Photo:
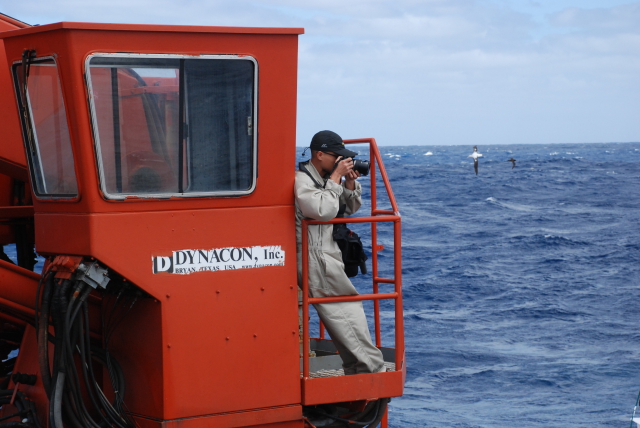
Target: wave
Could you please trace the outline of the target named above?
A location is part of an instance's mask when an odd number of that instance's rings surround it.
[[[507,202],[503,202],[493,197],[489,197],[484,201],[486,201],[493,205],[505,208],[516,211],[523,211],[527,212],[536,211],[541,208],[520,204]]]

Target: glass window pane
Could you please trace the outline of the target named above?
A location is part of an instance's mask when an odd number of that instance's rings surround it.
[[[127,194],[177,192],[176,163],[178,146],[178,71],[175,61],[164,61],[155,67],[136,68],[113,64],[109,66],[92,66],[90,70],[94,119],[99,137],[99,151],[101,160],[103,185],[107,194]]]
[[[66,115],[57,67],[53,59],[45,59],[32,63],[29,68],[29,74],[27,82],[27,106],[32,134],[31,142],[27,142],[29,160],[33,177],[35,194],[39,196],[76,196],[78,191],[74,165],[74,161]],[[13,70],[20,91],[23,77],[22,65],[16,65]]]
[[[187,60],[185,64],[187,104],[187,121],[189,132],[188,141],[190,166],[189,171],[190,186],[187,191],[246,191],[252,187],[253,168],[252,157],[253,140],[251,123],[253,112],[253,63],[249,61],[225,60]]]
[[[156,197],[164,195],[195,196],[245,194],[252,191],[255,181],[254,111],[255,107],[255,67],[253,61],[227,58],[156,58],[129,56],[119,57],[110,56],[93,56],[89,61],[89,80],[102,186],[107,197],[122,198],[127,195]]]

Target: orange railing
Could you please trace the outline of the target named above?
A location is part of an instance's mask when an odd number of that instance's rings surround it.
[[[401,260],[401,218],[395,198],[375,140],[375,138],[346,140],[344,144],[368,143],[370,151],[371,211],[371,216],[365,217],[339,218],[326,222],[304,219],[302,223],[302,291],[303,301],[302,305],[303,313],[303,379],[309,379],[309,350],[310,346],[309,329],[309,304],[373,300],[374,306],[375,336],[376,346],[381,347],[380,299],[393,299],[395,303],[395,359],[396,371],[402,370],[404,366],[404,331],[403,320]],[[373,289],[371,294],[348,296],[313,298],[309,297],[308,288],[308,225],[335,223],[371,223],[372,262]],[[380,278],[378,272],[378,252],[384,250],[383,246],[378,244],[377,223],[392,222],[394,233],[394,278]],[[378,210],[377,205],[376,178],[376,164],[379,169],[392,209],[388,210]],[[394,292],[388,293],[379,293],[379,284],[394,284]],[[320,336],[324,339],[324,331],[321,324],[320,329]]]

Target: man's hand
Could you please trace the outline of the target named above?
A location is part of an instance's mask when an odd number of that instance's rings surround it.
[[[355,183],[356,179],[360,177],[362,175],[360,173],[354,170],[352,170],[346,175],[345,176],[345,187],[350,190],[355,190]]]
[[[350,173],[353,173],[353,159],[349,158],[344,158],[340,157],[336,159],[336,165],[334,170],[331,174],[330,179],[339,184],[340,184],[343,176],[349,176]],[[356,185],[352,183],[354,186]]]

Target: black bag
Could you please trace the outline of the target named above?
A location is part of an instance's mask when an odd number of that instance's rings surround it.
[[[338,245],[342,253],[342,257],[345,268],[345,272],[349,278],[357,275],[359,267],[362,274],[367,274],[366,261],[368,258],[365,253],[359,236],[348,228],[346,224],[342,223],[336,223],[333,229],[333,238]],[[337,218],[343,218],[346,206],[342,205],[338,213]]]

